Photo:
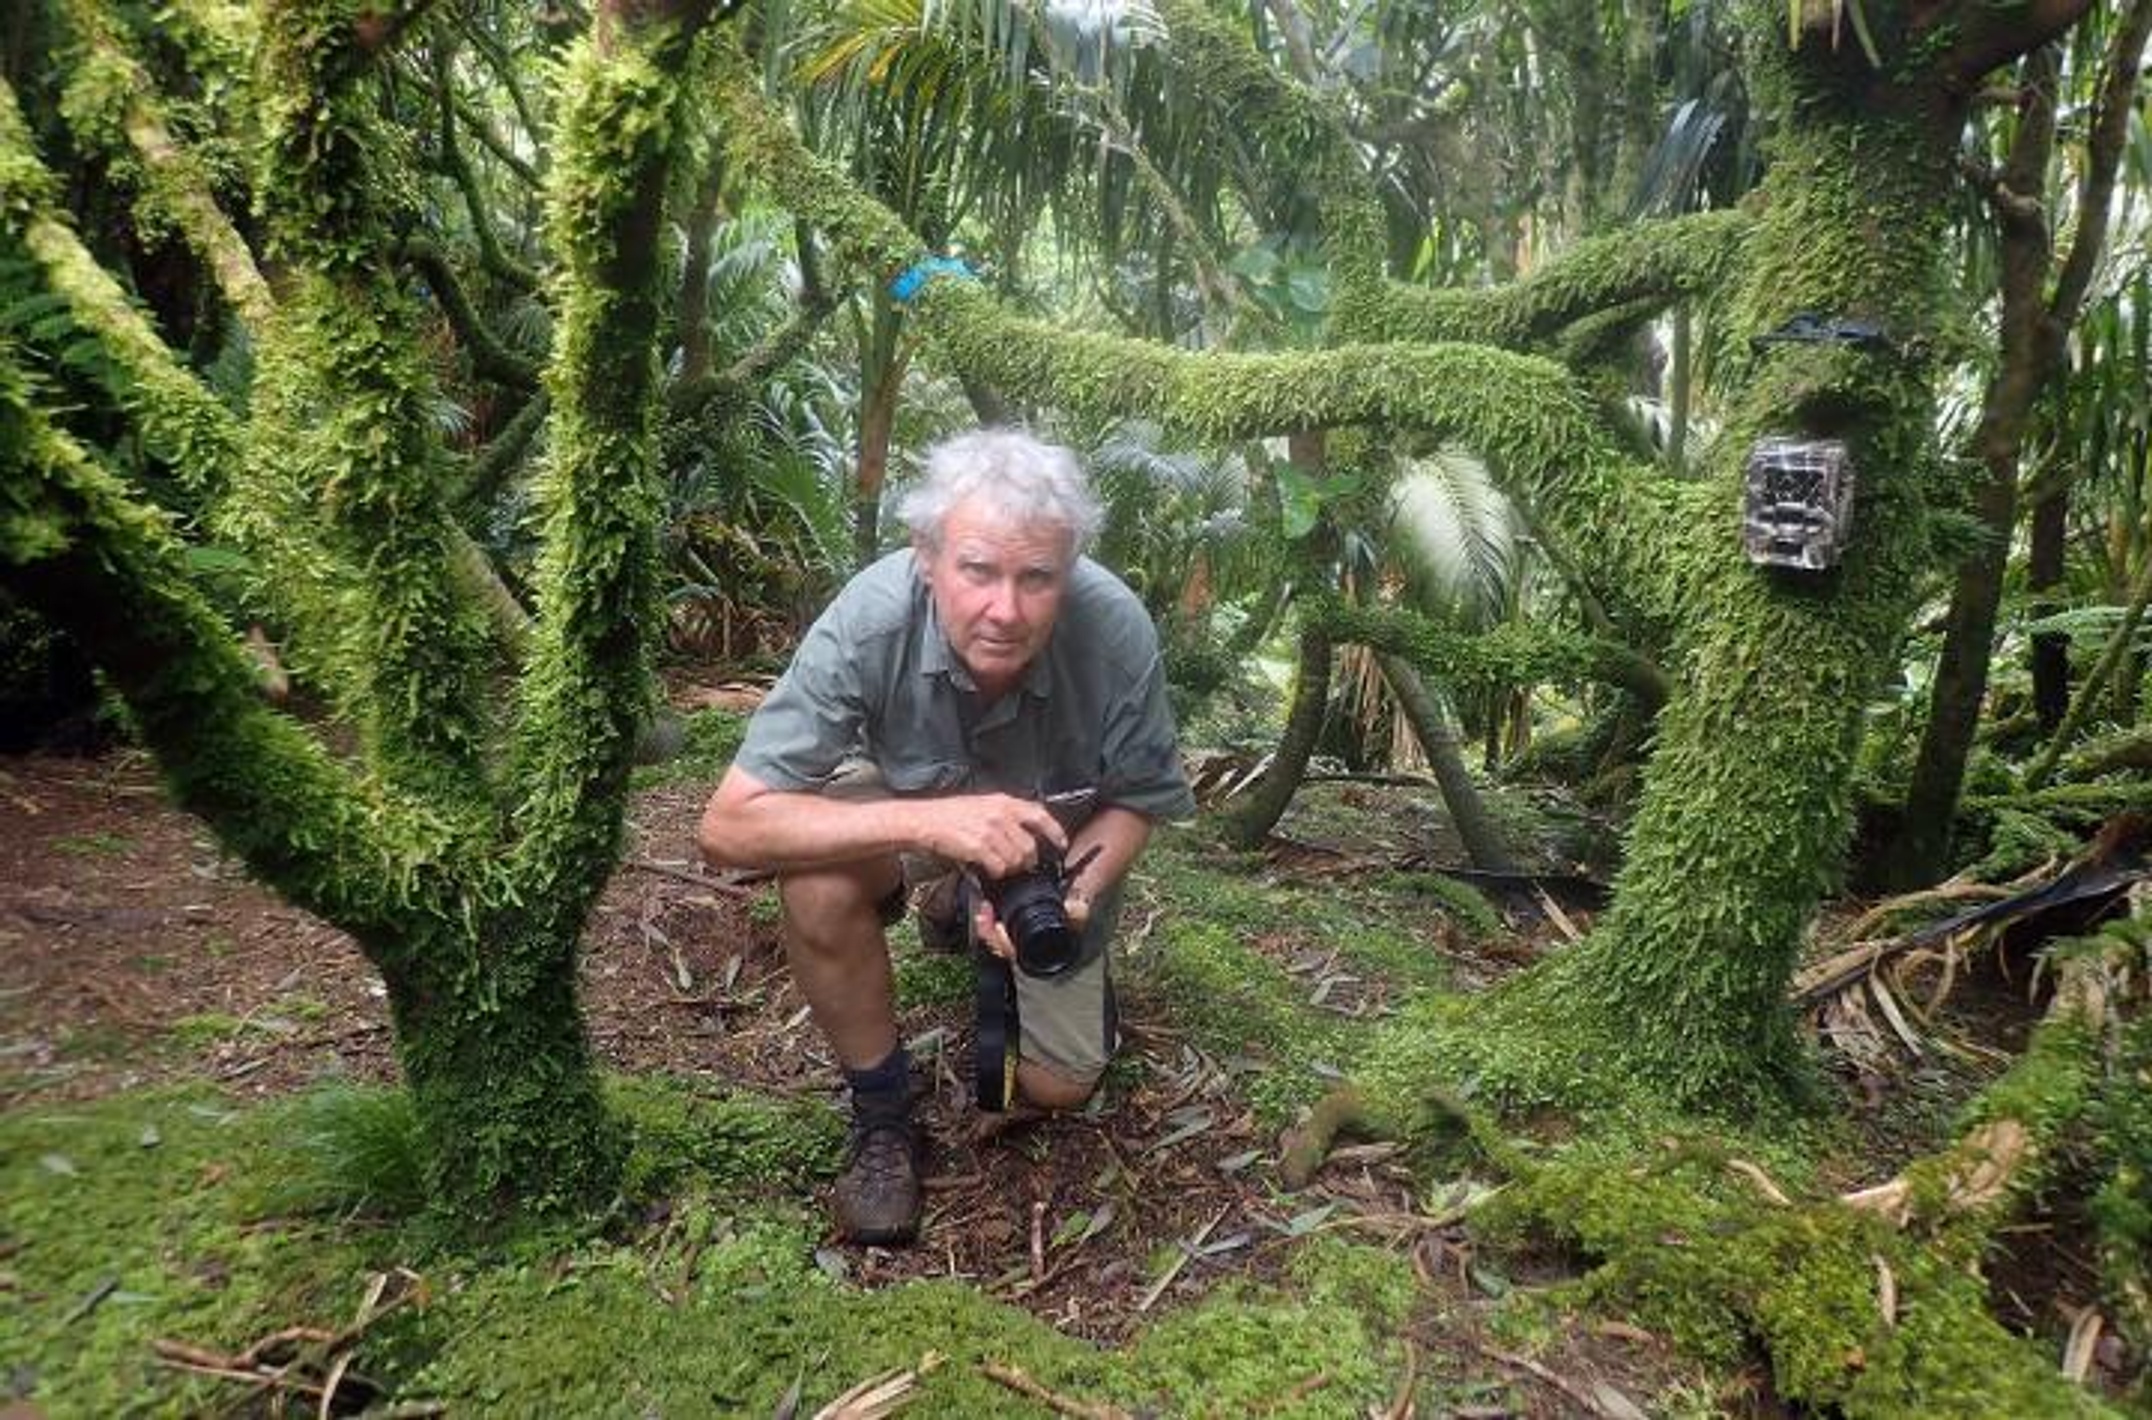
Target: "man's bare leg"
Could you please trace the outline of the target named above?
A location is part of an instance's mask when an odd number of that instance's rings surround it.
[[[901,883],[901,871],[893,858],[786,873],[779,885],[786,912],[785,944],[792,973],[838,1059],[851,1091],[852,1123],[847,1161],[835,1184],[833,1203],[839,1230],[852,1241],[871,1244],[906,1243],[916,1235],[923,1207],[920,1134],[913,1120],[909,1061],[899,1042],[894,1013],[893,976],[879,906]]]
[[[879,904],[901,883],[901,871],[893,858],[788,872],[779,879],[785,914],[784,942],[790,971],[840,1064],[848,1070],[866,1069],[886,1059],[897,1045],[892,968]]]

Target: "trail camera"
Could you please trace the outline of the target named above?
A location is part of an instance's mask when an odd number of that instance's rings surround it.
[[[1746,556],[1755,564],[1818,572],[1836,565],[1849,538],[1855,481],[1850,453],[1843,441],[1826,439],[1763,438],[1752,448],[1746,464],[1743,533]]]

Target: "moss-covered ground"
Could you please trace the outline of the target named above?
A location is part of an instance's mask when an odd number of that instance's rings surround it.
[[[155,1063],[148,1088],[17,1088],[0,1121],[0,1387],[52,1416],[314,1413],[319,1398],[183,1369],[169,1342],[228,1359],[289,1327],[346,1328],[377,1283],[382,1314],[348,1348],[347,1391],[466,1415],[808,1415],[864,1379],[906,1371],[913,1414],[1049,1414],[1047,1397],[1129,1415],[1620,1414],[1780,1413],[1785,1402],[1860,1415],[2049,1413],[2125,1402],[2113,1367],[2104,1397],[2056,1381],[2067,1280],[2000,1323],[1971,1261],[1834,1206],[1834,1195],[1948,1139],[1960,1123],[1944,1098],[1979,1082],[1929,1078],[1905,1106],[1768,1124],[1647,1117],[1489,1121],[1469,1116],[1469,1081],[1433,1081],[1410,1148],[1377,1141],[1343,1149],[1306,1193],[1282,1188],[1277,1135],[1344,1079],[1377,1077],[1414,1034],[1470,1029],[1475,993],[1557,944],[1546,925],[1514,921],[1398,852],[1419,810],[1396,797],[1322,790],[1288,826],[1323,850],[1257,858],[1216,849],[1199,829],[1165,835],[1138,868],[1123,921],[1120,978],[1130,1039],[1098,1116],[1046,1124],[1008,1144],[944,1147],[924,1244],[894,1256],[832,1245],[821,1208],[842,1132],[769,945],[768,899],[716,899],[665,876],[640,877],[602,913],[586,976],[612,1104],[636,1138],[620,1195],[595,1233],[531,1236],[478,1256],[428,1231],[408,1109],[363,1060],[352,1079],[305,1085],[278,1064],[231,1081],[235,1068],[344,1030],[345,997],[279,976],[258,999],[177,1011],[152,1033],[104,1023],[105,1055]],[[907,1034],[944,1040],[937,1068],[962,1060],[970,973],[898,931],[899,993]],[[635,813],[646,846],[686,831],[700,792],[674,772],[651,774]],[[651,1037],[710,1041],[708,1070],[660,1068],[645,1051]],[[698,781],[730,746],[725,724],[690,724]],[[635,970],[661,975],[666,995],[613,999]],[[141,941],[124,960],[182,957],[199,943]]]

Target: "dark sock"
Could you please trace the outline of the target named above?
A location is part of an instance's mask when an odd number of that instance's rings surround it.
[[[874,1066],[858,1070],[846,1068],[844,1074],[852,1094],[855,1111],[908,1113],[910,1104],[910,1058],[901,1041],[884,1060]]]

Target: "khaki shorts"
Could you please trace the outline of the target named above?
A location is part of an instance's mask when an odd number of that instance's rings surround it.
[[[1087,961],[1057,977],[1042,980],[1016,970],[1021,1057],[1073,1082],[1090,1085],[1100,1077],[1118,1046],[1118,1027],[1108,950],[1099,950]],[[885,927],[900,923],[914,890],[957,869],[955,864],[932,855],[901,854],[902,880],[880,907]],[[864,800],[890,797],[879,772],[868,760],[852,759],[839,766],[822,792],[836,798]],[[1118,914],[1121,893],[1102,894],[1093,911],[1110,915],[1102,927],[1109,940]]]

